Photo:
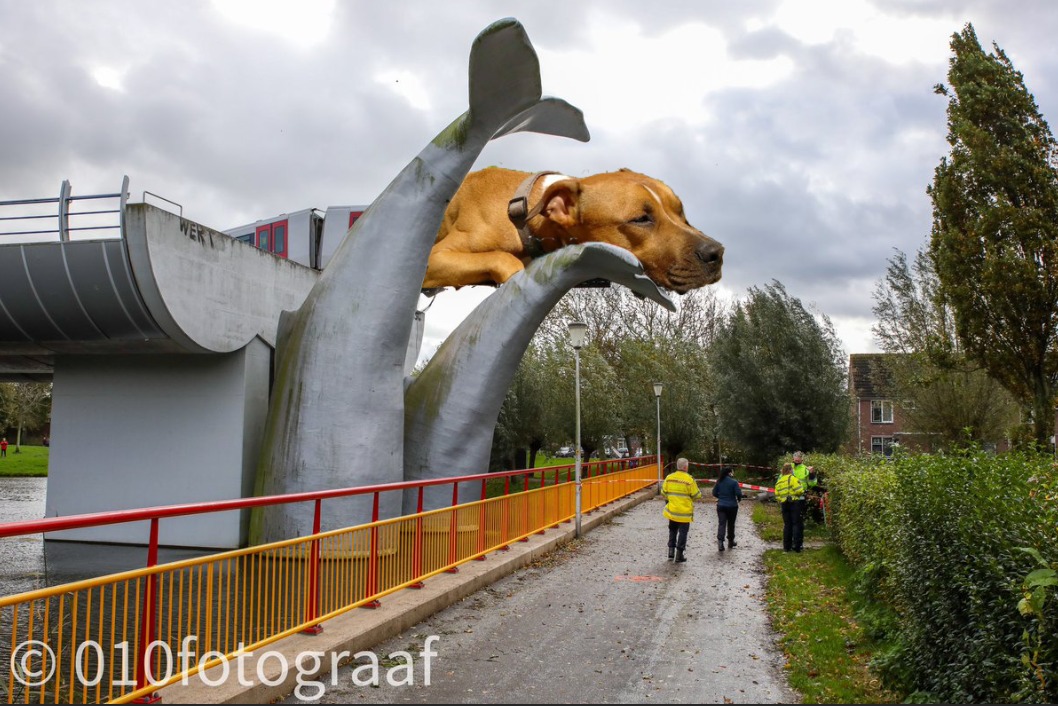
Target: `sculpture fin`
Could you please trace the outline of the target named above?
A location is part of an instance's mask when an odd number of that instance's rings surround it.
[[[544,97],[539,102],[517,115],[500,128],[494,137],[498,137],[516,132],[532,132],[570,138],[583,142],[590,141],[590,135],[581,110],[563,100],[552,97]]]
[[[297,322],[297,311],[283,310],[280,314],[278,322],[276,338],[276,349],[283,347],[289,338],[291,331]]]
[[[477,36],[471,48],[469,67],[469,113],[472,124],[484,127],[490,134],[517,115],[540,101],[542,93],[539,60],[522,25],[513,18],[505,18],[490,25]]]

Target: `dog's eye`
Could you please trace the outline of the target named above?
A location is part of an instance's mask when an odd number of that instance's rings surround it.
[[[653,218],[651,214],[643,214],[631,220],[630,223],[638,225],[649,225],[653,223]]]

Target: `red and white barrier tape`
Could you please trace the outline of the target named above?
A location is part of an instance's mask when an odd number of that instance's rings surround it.
[[[717,463],[710,464],[694,462],[688,462],[690,466],[711,467],[729,466],[734,467],[760,469],[775,472],[772,467],[730,463],[726,464],[715,464]]]
[[[770,487],[755,485],[739,482],[738,484],[741,488],[745,489],[769,492],[774,494],[774,488]],[[717,479],[708,478],[706,479],[698,479],[711,483],[716,483]]]
[[[738,484],[741,488],[746,489],[774,493],[774,488],[738,482]],[[709,464],[689,462],[689,465],[703,467],[719,467],[722,465],[735,465],[733,464]],[[739,464],[742,468],[754,468],[772,471],[773,469],[769,467],[743,465]],[[712,483],[717,482],[717,479],[707,478],[702,480]]]

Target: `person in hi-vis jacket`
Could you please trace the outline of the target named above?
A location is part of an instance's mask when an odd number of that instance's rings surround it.
[[[667,502],[663,514],[669,521],[668,557],[678,563],[686,562],[685,550],[689,525],[693,521],[694,501],[702,496],[694,478],[687,471],[689,461],[685,458],[678,458],[677,463],[677,470],[667,476],[664,480],[661,491]]]

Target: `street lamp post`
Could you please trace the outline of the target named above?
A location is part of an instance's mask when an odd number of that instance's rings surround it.
[[[568,326],[571,344],[574,349],[575,357],[575,503],[575,537],[580,538],[582,534],[582,489],[581,472],[582,456],[580,406],[579,357],[579,350],[584,344],[586,336],[587,326],[584,322],[570,322]]]
[[[719,463],[723,468],[723,461],[722,432],[722,421],[719,413],[714,406],[713,409],[715,424],[715,444]]]
[[[657,444],[656,448],[658,473],[658,493],[661,493],[663,480],[662,475],[661,440],[660,423],[660,399],[662,392],[663,384],[660,382],[654,382],[653,388],[656,399],[657,407]]]

